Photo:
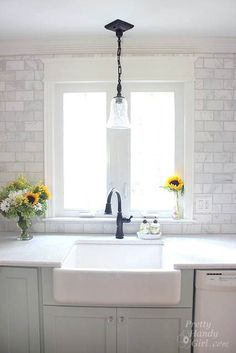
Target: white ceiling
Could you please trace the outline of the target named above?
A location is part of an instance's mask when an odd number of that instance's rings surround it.
[[[151,36],[166,37],[170,36],[199,37],[236,37],[236,0],[114,0],[0,0],[0,40],[8,41],[9,40],[52,39],[84,38],[88,37],[101,40],[114,34],[105,30],[104,25],[118,18],[133,23],[135,28],[125,35],[131,38],[143,38]]]

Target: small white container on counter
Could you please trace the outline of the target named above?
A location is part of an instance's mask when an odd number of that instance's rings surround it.
[[[143,239],[150,240],[160,239],[161,237],[161,232],[157,234],[145,233],[141,232],[137,232],[137,235],[139,239]]]

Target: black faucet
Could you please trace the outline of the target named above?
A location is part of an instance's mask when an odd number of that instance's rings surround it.
[[[111,200],[113,193],[116,193],[117,197],[118,205],[118,210],[117,214],[116,223],[117,227],[115,237],[118,239],[122,239],[124,238],[123,227],[123,223],[130,223],[133,216],[131,216],[128,218],[124,218],[122,215],[121,197],[119,191],[114,188],[112,188],[107,197],[107,199],[105,211],[104,213],[108,215],[112,215]]]

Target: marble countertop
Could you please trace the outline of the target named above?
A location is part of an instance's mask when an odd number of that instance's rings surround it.
[[[162,268],[191,269],[236,269],[236,234],[234,235],[209,235],[179,236],[164,236],[162,250]],[[9,233],[0,233],[0,266],[48,267],[60,267],[64,259],[75,242],[79,240],[103,239],[104,240],[114,239],[114,236],[108,235],[101,236],[97,235],[59,235],[54,234],[48,235],[44,234],[40,235],[34,235],[33,239],[29,241],[17,241],[14,235]],[[134,239],[134,237],[129,236],[128,239]]]

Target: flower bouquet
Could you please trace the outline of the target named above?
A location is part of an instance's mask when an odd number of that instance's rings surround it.
[[[32,223],[32,218],[35,216],[44,216],[47,209],[47,201],[50,197],[50,193],[46,185],[39,183],[34,185],[29,183],[26,178],[22,176],[13,181],[8,184],[0,190],[0,212],[4,217],[9,218],[16,218],[17,224],[21,231],[20,235],[17,239],[24,240],[28,240],[33,237],[27,232]]]
[[[169,191],[174,193],[175,200],[175,204],[173,210],[173,218],[176,219],[182,219],[184,215],[183,206],[183,202],[182,197],[184,193],[184,183],[182,179],[179,176],[175,175],[168,178],[167,179],[163,188]]]

